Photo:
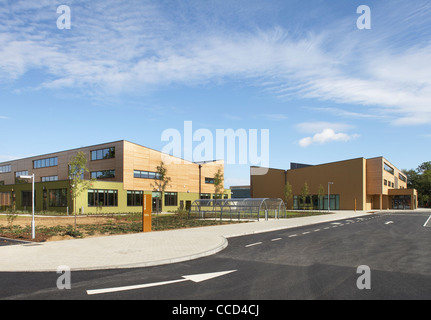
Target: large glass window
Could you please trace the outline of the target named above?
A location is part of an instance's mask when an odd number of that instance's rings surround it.
[[[67,189],[52,189],[51,191],[50,189],[48,193],[49,197],[49,206],[52,207],[67,207]]]
[[[88,192],[88,206],[91,207],[114,206],[118,206],[118,190],[107,190],[93,189],[89,189]]]
[[[293,209],[296,210],[328,210],[328,195],[320,196],[316,195],[312,195],[307,197],[304,202],[301,196],[295,195],[293,198]],[[340,195],[336,194],[330,194],[330,210],[339,210],[340,202]]]
[[[143,204],[143,196],[144,192],[142,191],[129,191],[131,190],[127,191],[127,206],[142,206]]]
[[[58,181],[58,176],[47,176],[45,177],[41,177],[41,181],[44,182],[54,181]]]
[[[407,182],[407,178],[403,175],[400,173],[399,175],[399,179],[404,182]]]
[[[394,174],[394,169],[386,163],[384,163],[384,170],[392,174],[393,176]]]
[[[114,178],[115,178],[115,170],[103,170],[105,171],[101,171],[91,172],[91,178],[96,179]]]
[[[32,191],[22,191],[21,194],[21,206],[25,208],[26,209],[28,209],[32,207]],[[35,206],[36,204],[36,191],[35,193]]]
[[[115,158],[115,147],[109,147],[111,148],[107,148],[95,150],[91,151],[91,159],[92,161],[97,160],[101,160],[106,159]]]
[[[51,157],[53,158],[49,158],[36,160],[33,161],[33,168],[38,169],[36,168],[41,168],[57,166],[58,164],[58,157]]]
[[[160,174],[156,172],[147,171],[135,170],[134,171],[134,178],[151,179],[160,180]]]
[[[2,165],[4,166],[0,166],[0,173],[6,173],[11,172],[11,165]]]
[[[178,200],[178,196],[177,192],[165,192],[165,206],[177,206]]]

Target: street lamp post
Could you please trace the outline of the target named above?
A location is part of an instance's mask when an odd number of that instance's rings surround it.
[[[330,185],[335,184],[332,182],[328,182],[328,213],[330,210]]]
[[[17,178],[24,179],[32,179],[32,221],[31,225],[32,233],[32,239],[35,239],[35,222],[34,218],[35,208],[35,193],[34,182],[35,184],[34,174],[30,175],[26,175],[20,176]]]

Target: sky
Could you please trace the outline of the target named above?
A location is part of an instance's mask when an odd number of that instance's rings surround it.
[[[317,164],[361,157],[368,158],[383,156],[400,169],[415,169],[423,162],[430,161],[431,125],[431,2],[419,0],[410,1],[384,0],[234,0],[129,0],[125,1],[111,0],[74,1],[70,0],[0,0],[0,158],[0,162],[124,139],[161,151],[176,143],[183,158],[187,158],[191,150],[200,156],[189,160],[212,160],[225,156],[225,186],[249,184],[250,165],[265,165],[273,168],[288,169],[291,162]],[[217,130],[246,133],[246,141],[238,139],[235,146],[236,159],[227,161],[228,152],[217,153]],[[168,132],[178,132],[181,140],[165,139]],[[240,153],[257,149],[257,158],[248,154],[240,160]],[[369,15],[356,9],[362,5],[369,7]],[[371,28],[360,28],[357,23],[368,21]]]

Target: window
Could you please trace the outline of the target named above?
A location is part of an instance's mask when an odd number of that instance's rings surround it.
[[[33,167],[34,169],[41,168],[57,166],[58,164],[58,157],[51,157],[53,158],[48,158],[44,159],[36,160],[33,161]]]
[[[208,184],[214,184],[215,182],[214,183],[214,178],[210,178],[206,177],[205,179],[205,183]]]
[[[51,189],[53,190],[49,190],[48,194],[49,200],[49,206],[52,207],[67,207],[67,189]]]
[[[16,179],[17,178],[20,176],[28,176],[28,172],[27,170],[25,171],[21,171],[15,172]]]
[[[209,193],[201,193],[200,195],[200,199],[211,199],[211,194]]]
[[[118,206],[118,190],[107,190],[89,189],[88,192],[88,206],[91,207],[114,206]]]
[[[151,179],[160,180],[160,174],[156,172],[145,171],[135,170],[134,171],[134,178]]]
[[[115,170],[103,170],[105,171],[101,171],[91,172],[91,178],[96,179],[114,178],[115,178]]]
[[[91,151],[91,159],[92,161],[99,160],[114,158],[115,158],[115,147],[112,147],[108,148],[96,150]]]
[[[41,180],[43,182],[58,181],[58,176],[45,176],[47,177],[42,177]]]
[[[15,183],[18,184],[27,183],[27,180],[25,179],[21,179],[18,177],[23,176],[29,176],[28,171],[17,171],[19,172],[15,172]]]
[[[385,179],[384,180],[384,185],[387,186],[388,185],[388,181]]]
[[[165,206],[177,206],[178,201],[178,196],[177,192],[165,192]]]
[[[21,206],[25,208],[32,207],[32,191],[22,191],[21,196]],[[36,204],[36,191],[35,193],[35,206]]]
[[[394,175],[394,169],[390,166],[388,164],[384,163],[384,170],[388,172],[393,175]]]
[[[85,169],[83,168],[77,169],[75,170],[76,167],[74,166],[69,165],[69,179],[72,180],[79,175],[81,180],[84,180],[84,175]]]
[[[11,165],[2,165],[4,166],[0,166],[0,173],[6,173],[11,172]]]
[[[399,179],[404,182],[407,182],[407,178],[403,175],[400,173],[399,175]]]
[[[142,191],[127,191],[127,206],[142,206],[143,204],[143,196],[144,192]]]

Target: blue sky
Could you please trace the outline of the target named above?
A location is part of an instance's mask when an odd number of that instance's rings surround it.
[[[291,161],[316,164],[353,158],[383,156],[401,169],[413,169],[423,162],[430,161],[431,121],[431,3],[427,1],[320,0],[214,1],[191,0],[185,1],[39,0],[0,0],[0,131],[0,162],[35,155],[123,139],[159,150],[167,145],[160,137],[167,128],[183,132],[184,121],[193,121],[193,130],[206,129],[215,135],[216,129],[270,130],[269,167],[287,169]],[[227,164],[225,171],[226,186],[249,183],[249,164]],[[356,27],[358,5],[368,5],[371,10],[371,30],[361,30]],[[66,4],[71,10],[71,29],[57,29],[57,7]]]

